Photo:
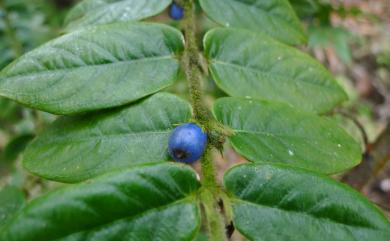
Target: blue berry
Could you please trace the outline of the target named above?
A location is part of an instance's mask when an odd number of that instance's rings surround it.
[[[175,20],[179,20],[183,18],[184,14],[184,11],[182,7],[177,4],[178,3],[173,2],[170,8],[170,12],[169,13],[171,18]]]
[[[176,161],[190,164],[200,159],[204,152],[206,147],[207,141],[207,134],[203,132],[202,128],[197,125],[193,123],[189,123],[178,126],[174,129],[169,139],[168,148],[169,153],[172,158]]]

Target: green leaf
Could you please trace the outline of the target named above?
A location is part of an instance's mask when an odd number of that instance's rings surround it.
[[[290,2],[293,8],[297,14],[300,18],[309,18],[318,13],[320,9],[320,2],[316,0],[292,0],[288,1]]]
[[[165,161],[169,159],[167,152],[169,134],[176,124],[187,122],[191,116],[191,109],[188,103],[171,94],[159,93],[153,96],[133,105],[97,114],[72,117],[64,117],[59,119],[51,126],[45,129],[41,135],[28,146],[24,155],[24,167],[38,176],[57,181],[66,182],[78,182],[109,171],[146,163]]]
[[[279,165],[250,164],[235,167],[225,174],[224,182],[227,189],[233,196],[232,200],[234,216],[233,220],[235,227],[251,241],[263,240],[272,241],[288,240],[293,241],[311,240],[322,241],[333,241],[337,240],[348,241],[366,241],[370,240],[381,241],[390,241],[390,224],[386,217],[373,205],[361,195],[348,186],[339,183],[330,178],[317,174],[307,172],[303,170],[290,168]]]
[[[295,107],[308,111],[312,111],[322,113],[329,111],[348,98],[328,70],[327,70],[319,63],[308,55],[296,49],[278,42],[264,35],[243,30],[225,29],[216,29],[209,32],[206,36],[204,42],[205,50],[209,63],[210,72],[219,87],[229,95],[241,97],[250,96],[254,98],[270,100],[287,103]]]
[[[264,33],[287,44],[296,45],[306,43],[306,37],[300,22],[293,9],[287,0],[270,0],[266,1],[262,0],[200,0],[201,6],[209,17],[218,23],[228,27],[236,27]]]
[[[117,22],[123,22],[143,19],[157,14],[161,12],[171,4],[172,0],[84,0],[74,7],[68,14],[65,20],[68,29],[72,29],[85,26],[103,24]]]
[[[0,227],[6,223],[6,221],[24,205],[24,196],[23,192],[18,189],[18,188],[10,186],[1,189],[0,192]]]
[[[350,41],[352,36],[346,29],[339,27],[335,27],[324,25],[326,26],[311,26],[308,28],[309,36],[309,47],[314,48],[322,47],[323,48],[334,48],[336,54],[344,63],[348,63],[352,60],[350,45]]]
[[[70,186],[50,193],[34,200],[7,224],[0,232],[0,240],[15,241],[49,241],[53,240],[64,241],[83,241],[152,240],[171,241],[193,240],[200,227],[200,212],[194,193],[199,187],[195,173],[186,165],[167,164],[139,167],[109,174],[87,182]]]
[[[334,122],[329,119],[323,118],[313,114],[301,112],[286,105],[264,101],[248,100],[230,97],[220,99],[215,103],[214,110],[214,114],[219,121],[233,129],[235,134],[229,138],[234,148],[243,156],[254,162],[277,162],[299,167],[327,174],[336,173],[350,168],[358,164],[361,159],[361,149],[351,136],[350,136]]]
[[[3,121],[15,121],[16,118],[17,120],[18,114],[18,105],[14,102],[7,99],[3,98],[0,97],[0,122]]]
[[[24,134],[16,137],[11,140],[6,146],[3,153],[5,162],[11,162],[16,160],[20,154],[22,152],[23,152],[29,142],[34,138],[34,134]]]
[[[142,23],[135,24],[129,23],[108,24],[84,29],[68,34],[46,44],[21,57],[6,68],[0,74],[0,95],[17,101],[30,107],[57,114],[70,114],[118,106],[132,102],[162,89],[173,84],[178,75],[179,65],[175,55],[183,50],[183,38],[180,32],[168,26],[158,24]]]

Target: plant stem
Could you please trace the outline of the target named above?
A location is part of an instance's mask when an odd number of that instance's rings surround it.
[[[212,191],[207,189],[203,189],[201,193],[201,198],[204,209],[206,216],[207,222],[207,226],[209,233],[209,240],[212,241],[226,241],[227,239],[226,235],[225,234],[225,228],[222,216],[221,215],[217,208],[218,208],[217,204],[215,201],[215,195]]]
[[[218,186],[216,179],[216,173],[214,163],[212,162],[211,155],[212,147],[208,146],[202,160],[202,186],[201,199],[204,209],[206,217],[207,222],[207,226],[209,233],[209,241],[226,241],[224,218],[223,218],[218,206],[219,196],[221,190]]]
[[[193,0],[186,0],[184,7],[185,14],[184,25],[185,30],[184,31],[186,41],[185,45],[185,49],[183,57],[183,63],[185,71],[186,76],[188,81],[191,101],[193,107],[194,113],[194,118],[202,124],[207,124],[209,117],[208,109],[204,106],[202,98],[202,89],[201,85],[202,79],[202,74],[199,68],[200,59],[199,55],[199,51],[196,40],[196,17],[194,11]]]
[[[203,77],[198,65],[199,61],[199,52],[196,41],[196,17],[195,17],[193,0],[186,0],[184,7],[185,11],[185,28],[184,32],[186,41],[185,48],[182,61],[189,87],[190,97],[194,113],[194,119],[203,126],[208,134],[211,130],[210,126],[211,118],[208,109],[203,103],[201,83],[203,79]],[[203,184],[210,188],[216,188],[217,184],[215,176],[215,167],[210,157],[211,147],[210,143],[208,143],[207,149],[202,160]]]
[[[202,171],[202,184],[203,188],[200,197],[205,211],[210,241],[221,241],[226,240],[223,218],[218,209],[219,192],[220,190],[216,180],[216,172],[214,164],[211,157],[212,146],[215,146],[213,142],[218,138],[210,138],[214,132],[213,127],[214,120],[212,116],[203,101],[202,81],[203,79],[202,72],[200,68],[201,64],[200,55],[197,43],[196,34],[196,18],[194,6],[194,0],[185,0],[183,2],[185,14],[184,24],[185,46],[182,62],[186,77],[188,81],[191,103],[193,108],[195,121],[202,125],[208,134],[209,138],[209,142],[204,155],[201,161]]]
[[[215,192],[219,190],[218,184],[216,178],[216,172],[214,163],[212,160],[212,148],[209,144],[206,149],[205,153],[201,161],[202,175],[202,186]]]
[[[13,28],[11,22],[10,18],[4,3],[3,0],[0,0],[0,10],[4,12],[4,16],[3,16],[5,27],[5,31],[9,40],[13,51],[16,58],[21,56],[23,53],[23,47],[16,35],[16,33]]]

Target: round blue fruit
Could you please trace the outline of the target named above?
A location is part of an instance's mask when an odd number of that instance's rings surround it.
[[[207,134],[203,131],[201,127],[193,123],[189,123],[178,126],[174,129],[169,139],[168,148],[169,153],[172,158],[176,161],[190,164],[200,159],[204,152],[206,147],[207,141]]]
[[[174,2],[173,2],[170,8],[170,17],[175,20],[179,20],[183,18],[184,16],[184,12],[183,8]]]

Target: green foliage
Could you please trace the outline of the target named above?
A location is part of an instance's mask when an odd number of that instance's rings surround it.
[[[48,40],[56,35],[56,31],[58,27],[58,18],[63,14],[56,9],[57,15],[52,17],[49,13],[53,11],[54,7],[52,3],[45,0],[34,0],[34,4],[31,4],[31,0],[3,0],[0,4],[0,68],[5,67],[10,62],[24,52],[32,49]]]
[[[285,105],[271,102],[251,100],[247,100],[238,98],[221,98],[216,103],[214,107],[214,112],[218,120],[222,123],[230,127],[234,130],[235,134],[230,137],[231,143],[238,152],[250,160],[256,162],[282,162],[292,166],[300,167],[319,172],[328,174],[337,173],[350,168],[358,164],[361,158],[359,145],[343,130],[334,123],[328,119],[319,117],[315,115],[298,111]]]
[[[173,0],[116,0],[106,1],[86,0],[81,2],[69,12],[65,21],[68,26],[67,28],[71,30],[80,27],[117,22],[125,22],[135,20],[140,20],[157,14],[163,11]]]
[[[180,0],[185,10],[183,33],[163,24],[135,22],[162,12],[172,1],[98,0],[83,0],[67,16],[65,34],[20,57],[0,72],[0,95],[32,108],[63,115],[47,128],[42,130],[26,149],[23,160],[24,167],[32,173],[46,179],[74,184],[40,195],[14,214],[23,201],[12,201],[15,195],[5,189],[0,194],[0,204],[16,203],[15,208],[0,205],[0,217],[5,213],[0,230],[0,240],[9,241],[49,240],[76,241],[157,240],[166,241],[204,239],[200,231],[203,221],[210,241],[227,240],[223,224],[232,222],[236,229],[250,240],[310,240],[331,241],[335,240],[384,241],[390,239],[390,224],[381,212],[362,196],[322,174],[338,173],[357,165],[362,157],[360,147],[349,135],[329,118],[318,114],[329,113],[346,99],[346,95],[329,71],[314,59],[291,46],[304,43],[306,39],[301,24],[287,0],[260,1],[256,0],[200,0],[200,7],[209,17],[225,27],[212,30],[204,36],[204,52],[198,50],[199,42],[194,28],[197,18],[193,0]],[[171,163],[167,153],[167,139],[175,125],[193,121],[203,127],[209,137],[206,155],[201,159],[202,179],[188,166]],[[214,164],[210,154],[213,147],[223,146],[225,139],[243,156],[253,163],[232,168],[225,176],[225,184],[222,188],[216,181]],[[200,81],[204,77],[215,80],[216,85],[232,97],[215,100],[213,115],[206,105]],[[170,93],[158,93],[184,77],[189,81],[189,93],[192,105]],[[13,141],[12,155],[24,147],[32,135]],[[6,115],[13,115],[12,103],[7,101],[0,103],[8,109]],[[308,14],[309,8],[299,14]],[[205,218],[200,217],[203,209]]]
[[[328,1],[300,0],[291,0],[292,5],[302,19],[308,19],[308,32],[309,46],[313,48],[333,48],[337,56],[345,63],[350,63],[352,59],[351,52],[349,45],[354,36],[352,34],[342,27],[332,27],[331,20],[332,15],[336,15],[342,18],[361,15],[361,10],[353,7],[347,9],[341,4],[336,7]]]
[[[170,85],[176,80],[179,65],[175,55],[182,50],[182,37],[179,31],[164,25],[154,24],[129,24],[117,23],[112,25],[98,26],[84,29],[65,35],[42,46],[21,57],[6,68],[0,74],[0,96],[11,98],[21,103],[34,108],[57,114],[70,114],[118,106],[132,102],[162,89]],[[129,93],[128,88],[133,89]]]
[[[169,135],[175,125],[186,122],[190,119],[191,111],[188,103],[171,94],[160,93],[135,104],[100,113],[70,117],[63,117],[54,122],[50,127],[44,130],[25,152],[24,165],[28,170],[38,175],[52,180],[64,182],[77,182],[114,170],[136,165],[166,161],[168,157],[167,150]]]
[[[57,240],[71,241],[82,240],[97,240],[106,241],[113,240],[153,240],[155,235],[162,240],[170,241],[179,240],[191,240],[199,228],[200,222],[199,209],[193,194],[199,187],[195,173],[187,167],[180,165],[162,165],[147,166],[115,172],[90,181],[51,192],[33,201],[6,224],[0,235],[0,240],[16,241]]]
[[[8,219],[14,215],[24,204],[24,196],[22,192],[18,189],[17,188],[12,186],[8,186],[0,190],[0,227],[6,223]]]
[[[16,103],[4,98],[0,98],[0,108],[1,110],[0,115],[0,119],[13,120],[17,118],[18,107]]]
[[[387,218],[374,206],[358,193],[350,188],[327,177],[297,169],[276,165],[252,164],[254,165],[242,165],[234,168],[227,172],[224,179],[226,189],[233,194],[234,221],[238,229],[250,240],[265,240],[269,241],[290,240],[341,240],[345,241],[362,240],[370,240],[385,241],[390,239],[390,227]]]
[[[3,160],[7,162],[15,161],[21,152],[23,152],[25,148],[34,137],[34,135],[30,134],[24,134],[19,136],[18,136],[13,139],[9,142],[5,148],[3,155]]]
[[[58,25],[64,11],[56,7],[52,1],[40,0],[4,0],[0,2],[0,70],[7,65],[13,60],[25,52],[30,50],[47,41],[57,35]],[[4,175],[9,171],[16,173],[21,169],[17,168],[19,165],[19,155],[27,141],[48,121],[47,114],[25,108],[10,100],[0,97],[0,170],[1,182],[5,179]]]
[[[217,0],[200,0],[202,8],[210,18],[227,27],[237,27],[262,32],[269,35],[274,38],[286,43],[294,45],[305,43],[306,39],[303,29],[299,21],[292,8],[287,0],[270,0],[266,1],[258,0],[227,0],[223,1]]]
[[[300,18],[306,17],[310,17],[317,13],[319,11],[320,5],[320,1],[314,0],[290,0],[290,2],[291,4],[298,16],[302,17]]]
[[[378,64],[379,65],[388,68],[386,67],[390,67],[390,48],[389,50],[385,50],[378,55],[376,61]]]
[[[336,82],[331,74],[320,64],[316,60],[296,49],[280,43],[269,37],[260,34],[247,31],[223,29],[217,29],[209,32],[206,36],[204,42],[206,54],[210,62],[209,65],[210,71],[218,86],[231,96],[235,96],[244,97],[248,96],[261,99],[284,102],[300,109],[322,113],[330,110],[347,98],[345,93]]]
[[[320,47],[324,48],[329,47],[334,47],[335,51],[338,56],[343,62],[348,63],[352,61],[351,51],[348,44],[352,36],[351,33],[347,32],[344,28],[339,27],[321,26],[312,26],[308,29],[309,35],[309,46],[314,48],[316,47]]]

